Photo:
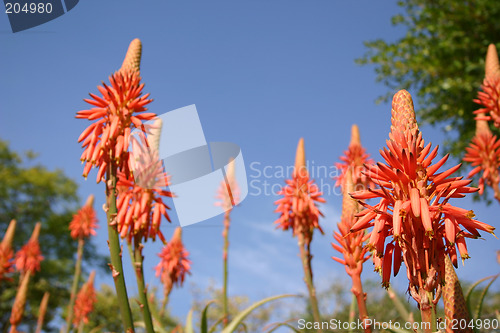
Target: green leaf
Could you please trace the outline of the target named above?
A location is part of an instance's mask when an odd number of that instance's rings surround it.
[[[468,311],[471,315],[472,315],[471,298],[473,290],[481,283],[490,279],[494,278],[494,276],[490,276],[483,278],[471,285],[467,292],[465,297],[466,299],[466,303]]]
[[[473,318],[479,319],[482,311],[482,307],[484,300],[485,297],[489,289],[493,282],[497,279],[500,274],[496,274],[498,275],[494,276],[485,288],[481,294],[480,297],[479,301],[476,308],[475,317]]]
[[[208,302],[202,312],[201,323],[200,325],[201,333],[208,333],[208,323],[207,312],[210,305],[216,302],[217,301],[213,300],[209,302]]]
[[[275,323],[275,326],[270,330],[266,333],[271,333],[278,329],[278,328],[283,326],[288,328],[292,331],[296,333],[301,333],[298,329],[293,326],[289,324],[284,322],[285,323]]]
[[[193,325],[192,321],[193,313],[193,309],[191,309],[188,314],[186,320],[185,329],[185,333],[194,333]]]
[[[268,302],[282,298],[289,297],[298,297],[298,295],[284,294],[286,295],[280,295],[267,298],[257,302],[251,305],[237,315],[236,316],[222,332],[223,333],[231,333],[235,331],[236,329],[251,312],[260,306]],[[191,332],[186,332],[189,333]]]

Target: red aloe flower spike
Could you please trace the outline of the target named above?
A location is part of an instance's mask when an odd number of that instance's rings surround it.
[[[339,171],[340,169],[340,174],[334,178],[336,181],[335,186],[343,186],[345,175],[348,169],[351,169],[352,178],[355,186],[354,191],[364,189],[372,186],[364,172],[364,164],[374,164],[373,160],[369,158],[369,154],[367,154],[365,149],[362,147],[360,139],[359,129],[357,125],[353,125],[351,129],[351,140],[347,150],[344,152],[344,156],[339,157],[342,162],[334,164]]]
[[[319,190],[318,186],[314,184],[314,180],[309,180],[309,175],[306,166],[304,146],[304,141],[300,138],[297,150],[294,171],[291,179],[286,181],[287,185],[277,194],[285,196],[274,203],[279,206],[274,210],[282,215],[274,223],[279,225],[277,227],[285,230],[292,229],[294,237],[300,234],[304,236],[306,244],[310,244],[314,229],[318,229],[322,233],[324,232],[319,224],[319,216],[324,216],[317,207],[318,202],[326,202],[321,196],[322,194]]]
[[[473,212],[452,206],[448,201],[455,197],[463,197],[465,193],[471,193],[478,190],[467,186],[471,182],[460,177],[450,177],[461,165],[455,166],[444,172],[438,172],[438,168],[432,165],[432,161],[437,155],[437,148],[430,152],[430,146],[426,146],[416,123],[411,96],[404,89],[394,96],[392,108],[392,122],[390,139],[387,143],[388,150],[382,154],[385,162],[370,167],[368,175],[373,182],[380,185],[380,191],[360,191],[353,194],[353,198],[361,198],[365,195],[381,197],[378,205],[370,206],[359,200],[367,208],[357,216],[362,216],[351,228],[351,232],[361,230],[377,223],[376,219],[383,215],[385,219],[381,235],[376,237],[376,244],[369,244],[376,248],[379,256],[384,247],[384,238],[388,238],[390,244],[396,238],[402,252],[409,280],[409,289],[413,297],[420,303],[423,315],[427,316],[431,307],[430,301],[437,302],[444,277],[443,255],[453,257],[452,246],[446,242],[455,239],[463,258],[468,256],[465,244],[465,237],[470,238],[479,236],[478,229],[493,233],[494,228],[481,222],[473,220]],[[383,270],[389,270],[387,257],[385,252],[383,259]],[[454,223],[453,227],[446,228],[446,218]],[[387,285],[390,274],[385,273],[383,282]],[[471,234],[464,234],[462,227]],[[429,299],[430,295],[434,295],[435,300]],[[377,179],[371,175],[377,175]]]
[[[189,252],[184,247],[182,240],[182,228],[177,227],[169,243],[166,244],[158,255],[160,258],[160,263],[155,268],[157,277],[159,277],[164,287],[164,293],[166,299],[171,291],[174,285],[180,287],[184,282],[186,274],[190,274],[191,262],[188,258]]]
[[[71,237],[76,240],[81,238],[82,239],[90,237],[90,235],[96,235],[97,221],[96,213],[93,207],[94,199],[94,195],[90,195],[87,200],[84,206],[74,215],[69,227],[71,233]]]
[[[481,86],[481,90],[478,94],[478,98],[473,101],[484,107],[473,112],[478,115],[475,120],[494,120],[494,125],[498,128],[500,124],[500,69],[497,51],[495,45],[490,44],[487,52],[485,66],[485,78]]]
[[[12,258],[13,258],[13,251],[11,246],[15,231],[16,225],[16,220],[11,220],[1,243],[0,244],[0,282],[3,280],[11,280],[7,275],[13,272],[14,270]]]
[[[110,85],[103,83],[103,87],[98,87],[102,97],[90,93],[91,99],[84,100],[95,107],[91,109],[77,112],[76,118],[96,121],[86,128],[79,137],[78,142],[82,142],[82,146],[85,150],[82,154],[81,159],[85,164],[83,176],[87,177],[88,173],[92,167],[98,168],[97,183],[103,179],[106,171],[106,167],[113,160],[119,170],[128,173],[128,150],[130,142],[130,131],[135,128],[145,133],[147,128],[142,121],[152,120],[156,115],[152,113],[143,113],[148,109],[144,107],[153,100],[148,98],[150,94],[142,95],[143,83],[142,85],[139,71],[118,71],[109,77]]]
[[[322,234],[323,232],[319,224],[319,215],[323,216],[317,206],[317,202],[325,202],[319,189],[314,180],[310,180],[306,165],[304,141],[301,137],[297,147],[294,170],[291,179],[285,181],[287,185],[278,193],[284,197],[274,202],[278,206],[275,211],[280,213],[280,217],[275,222],[279,228],[285,230],[292,229],[294,238],[296,235],[298,239],[298,244],[304,272],[304,280],[308,288],[310,301],[312,309],[314,320],[320,322],[320,315],[313,280],[312,269],[311,264],[312,256],[310,252],[310,245],[312,240],[314,229],[318,229]],[[321,333],[322,329],[317,331]]]
[[[167,212],[170,208],[163,201],[163,197],[173,197],[172,192],[162,189],[170,183],[168,177],[164,171],[163,164],[159,157],[158,145],[161,128],[161,119],[158,118],[151,128],[151,133],[146,139],[142,133],[132,139],[133,145],[129,163],[132,173],[119,172],[117,185],[118,193],[117,206],[118,210],[117,219],[117,230],[122,238],[127,238],[130,242],[135,236],[146,241],[151,237],[154,241],[157,235],[164,243],[165,239],[160,229],[162,215],[170,222],[170,218]]]
[[[20,285],[18,289],[12,309],[10,320],[11,327],[9,333],[17,333],[17,327],[21,322],[24,313],[27,296],[28,289],[31,272],[28,270],[26,274],[24,274],[20,281]]]
[[[16,253],[15,260],[16,269],[24,275],[27,272],[35,272],[40,271],[40,263],[44,258],[41,253],[40,246],[38,241],[41,225],[40,221],[36,224],[30,239],[20,250]]]
[[[87,282],[81,288],[77,295],[74,308],[74,316],[73,323],[76,328],[82,323],[86,324],[89,322],[88,315],[94,310],[94,306],[97,301],[96,293],[94,287],[95,271],[92,271]]]
[[[356,298],[358,305],[360,320],[364,322],[368,317],[365,299],[365,294],[363,290],[361,279],[361,275],[363,268],[363,263],[370,258],[367,254],[368,249],[364,246],[365,236],[363,231],[353,232],[349,232],[355,219],[355,216],[359,209],[359,206],[355,200],[350,197],[348,193],[353,191],[354,187],[354,183],[351,174],[352,169],[347,169],[346,173],[344,176],[342,188],[343,196],[341,221],[338,225],[338,233],[336,230],[333,235],[338,244],[331,243],[333,248],[342,254],[343,259],[334,257],[331,258],[344,265],[347,273],[352,278],[352,286],[351,291]],[[365,332],[371,332],[371,327],[365,327]]]

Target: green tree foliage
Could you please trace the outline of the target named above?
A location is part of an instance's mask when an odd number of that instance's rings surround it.
[[[472,111],[479,108],[473,101],[484,78],[484,60],[487,48],[491,42],[500,47],[500,2],[488,0],[465,1],[461,0],[407,0],[398,2],[404,13],[392,17],[392,25],[399,27],[403,27],[406,31],[403,37],[393,42],[380,39],[364,42],[369,51],[356,62],[363,64],[374,64],[378,82],[383,82],[390,90],[385,96],[381,96],[379,101],[389,99],[398,89],[408,89],[413,96],[417,96],[419,120],[435,125],[440,124],[446,132],[457,133],[457,137],[447,136],[446,147],[456,156],[460,156],[473,135],[475,127]]]
[[[85,325],[84,332],[114,332],[118,333],[123,331],[118,302],[114,287],[103,284],[97,292],[97,301],[93,311],[89,316],[89,323]],[[155,325],[159,325],[163,329],[169,332],[179,324],[167,313],[163,315],[159,315],[161,304],[161,300],[159,301],[155,298],[149,297],[149,303],[151,310],[155,314],[154,318],[160,322],[155,321]],[[143,317],[140,308],[138,299],[131,299],[130,301],[133,318],[137,321],[141,321]],[[136,333],[145,332],[145,330],[137,325]],[[156,294],[156,289],[151,290],[152,295]]]
[[[56,315],[56,309],[67,307],[70,289],[74,271],[74,260],[77,244],[70,236],[68,226],[74,213],[79,207],[76,183],[64,175],[61,170],[50,171],[34,162],[35,154],[29,152],[24,159],[18,154],[10,150],[7,143],[0,140],[0,237],[2,237],[11,219],[17,219],[17,224],[13,246],[15,251],[19,250],[29,239],[36,222],[40,221],[42,225],[39,239],[42,253],[45,258],[41,265],[41,272],[36,273],[30,283],[29,296],[22,329],[30,332],[34,331],[40,302],[45,291],[51,292],[44,328],[46,332],[55,332],[59,329],[50,323]],[[18,282],[18,273],[11,282],[1,282],[0,287],[0,332],[8,332],[10,312]],[[104,266],[105,259],[95,254],[95,246],[90,242],[86,242],[84,258],[88,264]]]

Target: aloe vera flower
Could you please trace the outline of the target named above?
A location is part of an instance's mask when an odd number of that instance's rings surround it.
[[[27,272],[35,272],[40,271],[40,263],[44,258],[41,253],[40,246],[38,240],[41,225],[39,221],[35,226],[34,230],[31,237],[27,243],[16,253],[15,260],[15,265],[17,270],[23,274]]]
[[[13,262],[13,251],[11,246],[14,235],[16,224],[16,220],[11,220],[0,245],[0,282],[3,280],[11,280],[7,275],[14,271]]]
[[[444,281],[444,254],[451,256],[456,246],[463,260],[469,257],[466,245],[466,238],[479,238],[480,230],[493,233],[494,228],[488,224],[475,220],[473,211],[457,207],[450,203],[451,198],[460,198],[479,189],[468,187],[472,180],[450,176],[460,168],[460,164],[441,172],[439,170],[447,160],[448,154],[433,164],[438,152],[438,146],[431,150],[431,144],[425,144],[416,122],[412,99],[408,91],[402,90],[395,94],[392,104],[391,130],[387,144],[380,152],[385,162],[371,166],[367,165],[365,173],[379,188],[355,192],[350,195],[358,201],[366,208],[357,215],[359,218],[351,229],[351,233],[373,226],[368,246],[381,260],[383,285],[388,287],[391,271],[396,275],[400,268],[402,256],[406,266],[410,293],[420,305],[427,303],[421,298],[427,292],[436,291],[434,303],[439,299],[441,285]],[[379,203],[373,206],[366,204],[363,199],[380,198]]]
[[[70,234],[73,239],[87,238],[96,235],[97,221],[96,213],[93,207],[94,196],[90,195],[87,200],[84,206],[74,215],[72,220],[69,226]]]
[[[286,184],[278,194],[284,197],[274,202],[277,206],[275,212],[280,213],[280,217],[274,222],[278,228],[285,230],[292,229],[294,237],[300,234],[304,236],[305,243],[309,244],[312,239],[314,229],[318,229],[323,235],[323,231],[319,223],[319,216],[324,216],[317,207],[317,203],[323,203],[326,201],[321,197],[322,194],[312,178],[310,180],[306,165],[304,147],[304,141],[301,137],[297,149],[294,171],[291,179],[285,180]]]
[[[81,288],[77,295],[74,307],[74,316],[73,323],[76,327],[82,322],[86,324],[89,322],[88,315],[93,311],[95,303],[97,302],[96,292],[94,288],[95,271],[92,271],[87,282]]]
[[[115,161],[119,171],[120,170],[129,174],[128,161],[129,156],[128,151],[131,138],[131,131],[136,128],[146,133],[147,129],[142,122],[153,119],[156,115],[152,113],[143,113],[148,109],[144,106],[150,103],[149,94],[141,95],[144,85],[141,81],[139,71],[133,70],[120,70],[109,77],[110,85],[104,83],[97,88],[102,95],[89,94],[91,98],[84,101],[96,107],[78,112],[76,118],[94,121],[80,135],[78,142],[82,142],[83,152],[80,159],[85,165],[83,174],[86,178],[92,167],[98,168],[97,183],[102,180],[111,161]]]
[[[466,146],[466,153],[463,159],[465,162],[469,162],[475,168],[469,172],[467,177],[470,178],[482,171],[479,180],[479,194],[483,194],[485,183],[492,187],[497,186],[500,181],[499,171],[498,170],[500,166],[500,141],[490,130],[486,121],[484,120],[476,120],[476,134],[467,148]]]
[[[167,210],[171,208],[163,202],[163,197],[173,197],[173,193],[164,189],[169,183],[169,178],[165,172],[158,154],[158,141],[162,122],[159,118],[150,129],[150,135],[147,139],[142,132],[132,139],[132,149],[130,157],[130,168],[133,172],[129,174],[118,172],[117,188],[118,192],[117,207],[118,208],[117,225],[120,236],[129,240],[136,236],[145,240],[151,238],[155,240],[157,235],[165,243],[165,239],[160,229],[161,217],[163,216],[171,223]]]
[[[478,115],[475,120],[484,120],[488,121],[492,120],[497,128],[500,127],[500,68],[498,56],[495,45],[490,43],[487,53],[485,67],[485,77],[481,89],[478,93],[478,98],[473,101],[483,107],[473,112]]]
[[[188,258],[189,252],[184,247],[182,240],[182,228],[177,227],[170,241],[164,246],[159,254],[160,260],[159,264],[155,268],[157,277],[160,277],[160,280],[164,286],[165,295],[168,296],[174,284],[181,287],[185,279],[186,274],[190,274],[191,262]]]
[[[361,145],[358,125],[353,125],[351,129],[351,140],[347,150],[344,151],[344,155],[339,158],[342,162],[338,163],[335,163],[336,168],[340,171],[340,174],[334,178],[336,181],[335,186],[343,186],[345,180],[345,176],[348,170],[350,170],[353,184],[355,185],[355,189],[364,189],[371,186],[371,185],[367,177],[362,173],[365,164],[373,164],[374,162],[366,152],[365,148]]]

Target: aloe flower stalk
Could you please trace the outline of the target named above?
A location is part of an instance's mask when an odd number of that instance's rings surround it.
[[[90,94],[91,99],[84,100],[95,107],[91,109],[79,111],[76,117],[80,119],[87,119],[94,122],[83,131],[78,140],[82,145],[84,149],[81,159],[85,164],[83,175],[87,176],[92,167],[98,168],[97,177],[97,183],[106,178],[106,193],[107,201],[105,207],[107,214],[109,244],[111,261],[110,266],[114,280],[120,307],[120,311],[124,327],[126,333],[134,332],[133,322],[123,272],[119,239],[117,227],[117,213],[116,198],[118,171],[130,174],[129,163],[129,148],[132,130],[137,129],[145,134],[147,128],[142,122],[155,118],[155,113],[145,113],[146,107],[152,100],[148,98],[150,94],[142,95],[144,85],[141,81],[139,66],[141,50],[141,44],[139,40],[134,40],[130,46],[121,69],[110,77],[110,86],[104,83],[98,89],[102,96]]]
[[[37,323],[36,333],[41,333],[47,308],[50,295],[50,293],[49,292],[45,292],[39,307],[39,313]]]
[[[444,256],[448,255],[452,261],[457,248],[463,260],[469,257],[466,245],[466,238],[480,238],[480,230],[493,233],[494,228],[488,224],[475,220],[473,211],[457,207],[450,203],[450,199],[463,197],[478,190],[469,186],[471,180],[450,176],[459,169],[460,164],[442,172],[438,172],[449,156],[447,155],[433,165],[432,162],[438,153],[437,147],[431,150],[431,144],[425,145],[417,124],[410,94],[403,89],[394,95],[392,106],[391,129],[386,147],[380,153],[386,162],[367,167],[366,175],[380,188],[355,192],[350,195],[366,208],[356,215],[360,217],[351,228],[351,233],[373,226],[368,246],[381,261],[383,286],[388,287],[391,273],[397,274],[400,268],[402,255],[406,267],[410,293],[419,305],[423,321],[431,324],[431,329],[436,327],[433,319],[434,307],[440,298],[441,288],[445,278]],[[379,203],[372,206],[362,200],[379,197]]]
[[[147,332],[154,333],[152,315],[150,310],[144,278],[143,262],[144,258],[142,253],[143,243],[149,239],[155,240],[157,235],[164,243],[165,239],[160,229],[162,215],[170,222],[169,216],[167,212],[169,208],[163,201],[162,197],[173,197],[172,193],[161,188],[168,185],[168,177],[164,171],[162,162],[159,158],[159,138],[161,134],[162,121],[158,118],[150,127],[147,139],[142,132],[132,139],[132,147],[129,166],[133,173],[119,172],[117,185],[118,193],[117,207],[118,205],[117,228],[120,236],[127,239],[129,247],[134,247],[131,251],[132,261],[134,263],[140,303]]]
[[[219,188],[217,198],[221,200],[215,204],[224,208],[224,228],[222,234],[224,240],[223,251],[223,327],[227,326],[229,322],[228,297],[228,254],[229,242],[230,214],[234,205],[239,202],[239,190],[237,182],[236,183],[234,160],[231,159],[228,164],[225,181],[222,182]]]
[[[12,243],[16,226],[16,220],[11,220],[4,236],[0,245],[0,282],[3,280],[12,280],[8,275],[14,271]]]
[[[186,275],[190,274],[191,262],[188,258],[189,252],[184,247],[182,240],[182,229],[177,226],[170,241],[164,246],[159,254],[160,260],[159,264],[155,268],[157,277],[159,277],[164,289],[164,299],[161,312],[163,312],[168,302],[168,298],[172,290],[173,286],[181,286],[184,282]]]
[[[41,227],[41,222],[36,223],[32,234],[28,242],[16,253],[15,260],[15,264],[16,268],[21,274],[21,280],[24,275],[28,272],[34,273],[41,270],[40,264],[44,257],[42,256],[38,239]]]
[[[341,186],[343,197],[342,212],[341,221],[338,225],[338,232],[334,231],[334,238],[337,243],[332,243],[332,247],[339,252],[342,256],[341,258],[333,257],[331,258],[345,266],[346,271],[352,280],[352,286],[351,291],[355,297],[358,305],[359,315],[360,320],[365,324],[368,317],[366,306],[366,295],[363,291],[361,276],[364,262],[371,256],[367,254],[367,248],[363,245],[369,235],[365,235],[364,231],[350,232],[350,230],[355,221],[355,215],[359,212],[360,208],[359,204],[348,195],[358,188],[367,188],[368,184],[368,180],[362,172],[364,169],[364,164],[372,162],[368,157],[361,145],[359,137],[359,128],[354,124],[352,128],[351,142],[349,148],[341,159],[345,164],[338,163],[337,166],[342,172],[337,179],[337,185]],[[364,327],[365,332],[371,332],[371,327]],[[355,178],[351,177],[354,173]]]
[[[315,289],[313,282],[313,276],[311,263],[312,257],[310,250],[314,230],[317,229],[323,234],[323,232],[319,224],[319,216],[323,216],[316,204],[325,202],[314,180],[310,180],[306,165],[304,141],[302,137],[298,144],[296,155],[294,172],[291,179],[285,181],[287,185],[278,193],[284,197],[274,202],[278,206],[275,211],[281,214],[275,222],[278,228],[285,230],[292,229],[293,236],[297,236],[299,249],[304,272],[304,280],[308,289],[310,302],[315,322],[321,322],[321,320]]]
[[[478,98],[474,101],[484,107],[475,111],[476,117],[476,133],[470,144],[466,149],[466,153],[463,160],[470,163],[474,168],[469,174],[469,178],[480,173],[479,182],[479,194],[482,195],[486,184],[493,189],[495,198],[500,202],[500,190],[499,186],[500,178],[499,172],[500,162],[500,140],[491,131],[488,124],[488,120],[493,120],[496,127],[499,127],[500,111],[499,107],[500,85],[500,68],[498,56],[495,46],[490,44],[487,52],[485,66],[485,78],[482,86],[482,90],[478,94]]]
[[[90,195],[87,200],[84,206],[74,215],[72,220],[69,225],[70,234],[73,239],[78,240],[77,255],[75,266],[75,270],[68,308],[68,312],[66,322],[65,332],[68,333],[70,329],[73,318],[73,310],[78,286],[81,273],[81,266],[85,241],[85,239],[91,236],[96,235],[95,228],[97,228],[97,220],[96,213],[93,207],[94,199],[94,195]]]
[[[89,320],[88,319],[88,315],[94,310],[94,306],[97,301],[96,293],[94,287],[95,271],[92,271],[86,283],[82,287],[78,293],[76,299],[74,307],[74,311],[75,315],[73,321],[74,327],[79,327],[83,324],[87,324]]]
[[[9,333],[17,333],[17,327],[21,322],[24,313],[27,296],[30,277],[31,275],[31,270],[27,270],[20,281],[20,285],[16,294],[15,300],[13,305],[11,314],[10,319],[11,329],[10,327]]]

